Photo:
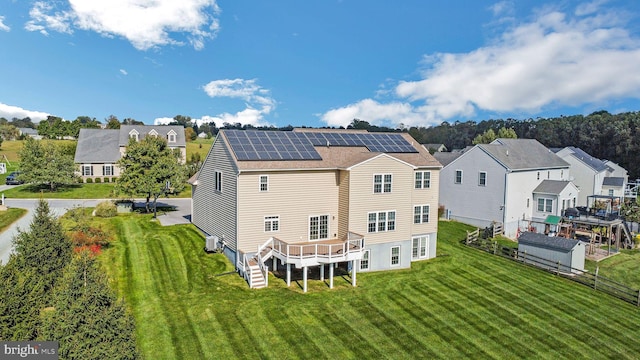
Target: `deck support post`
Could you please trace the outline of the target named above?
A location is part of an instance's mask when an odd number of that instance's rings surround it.
[[[307,288],[308,268],[306,265],[304,268],[303,266],[303,292],[305,293],[307,292]]]
[[[288,288],[291,284],[291,265],[292,264],[288,263],[286,265],[286,280],[287,286]]]
[[[357,260],[352,260],[352,275],[351,273],[352,281],[352,286],[355,287],[356,287],[356,278],[357,270],[356,272],[357,266]]]
[[[329,286],[331,290],[333,287],[334,269],[334,265],[333,267],[330,263],[329,268]]]
[[[324,281],[324,264],[321,264],[320,267],[320,281]]]

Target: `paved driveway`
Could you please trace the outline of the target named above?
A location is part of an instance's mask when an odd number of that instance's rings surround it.
[[[4,204],[10,207],[22,208],[27,209],[27,214],[20,219],[0,234],[0,261],[3,265],[8,261],[9,257],[13,250],[12,238],[18,233],[18,229],[27,230],[32,222],[34,210],[38,203],[38,199],[6,199]],[[175,211],[162,212],[158,213],[158,219],[162,225],[186,224],[190,223],[191,198],[182,199],[160,199],[157,205],[174,207]],[[48,202],[53,215],[60,216],[75,207],[94,207],[105,199],[81,199],[73,200],[49,199]],[[144,201],[136,201],[136,206],[144,206]],[[2,187],[0,185],[0,192]]]

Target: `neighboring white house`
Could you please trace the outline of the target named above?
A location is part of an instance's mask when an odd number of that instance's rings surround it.
[[[550,215],[561,216],[562,208],[574,204],[577,190],[569,181],[569,164],[537,141],[532,139],[498,139],[490,144],[480,144],[463,152],[453,159],[448,158],[441,172],[440,191],[440,204],[444,205],[450,218],[481,227],[489,226],[493,221],[504,223],[505,235],[511,238],[516,237],[520,220],[535,220]],[[440,156],[448,153],[434,153],[435,158],[440,160]]]
[[[39,140],[43,138],[40,134],[39,136],[37,129],[29,128],[18,128],[19,134],[20,135],[22,135],[30,137],[36,140]]]
[[[592,156],[582,149],[574,147],[567,147],[559,149],[555,149],[555,153],[570,164],[571,179],[576,185],[580,191],[577,206],[587,206],[588,202],[587,198],[592,195],[599,195],[619,197],[623,197],[628,177],[626,170],[617,164],[606,160],[602,160]]]

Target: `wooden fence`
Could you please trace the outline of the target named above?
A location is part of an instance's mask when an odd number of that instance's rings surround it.
[[[499,256],[547,271],[587,286],[596,290],[610,295],[640,307],[640,290],[637,290],[615,281],[598,275],[597,271],[593,273],[574,268],[546,259],[542,258],[520,251],[516,248],[506,247],[494,241],[471,236],[474,232],[467,232],[467,238],[463,241],[467,245],[495,255]]]

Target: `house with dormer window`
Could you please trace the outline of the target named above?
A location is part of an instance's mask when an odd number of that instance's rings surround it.
[[[102,181],[112,181],[120,175],[120,171],[116,162],[125,154],[129,141],[139,141],[148,136],[162,137],[167,141],[169,148],[180,150],[182,163],[186,162],[186,141],[183,127],[172,125],[122,125],[120,129],[81,129],[79,134],[74,161],[78,166],[79,174],[83,180],[90,179],[94,181],[98,178]]]
[[[424,148],[407,133],[370,133],[362,130],[296,129],[292,131],[224,130],[219,132],[199,173],[190,180],[192,187],[192,222],[211,239],[210,250],[221,249],[253,288],[267,286],[268,272],[275,270],[286,274],[287,286],[291,283],[291,269],[302,269],[304,288],[306,292],[308,269],[313,268],[333,286],[333,272],[337,265],[349,269],[354,287],[357,272],[409,268],[412,262],[436,257],[438,193],[440,163]]]

